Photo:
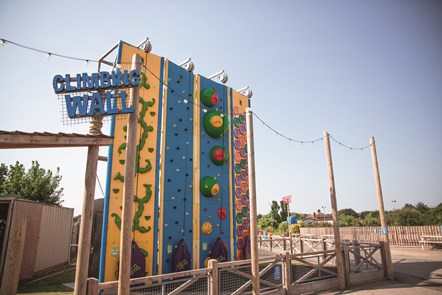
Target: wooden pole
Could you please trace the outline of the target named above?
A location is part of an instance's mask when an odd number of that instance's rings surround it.
[[[338,220],[336,195],[334,178],[332,158],[330,144],[329,135],[324,129],[324,139],[326,154],[326,158],[328,170],[328,174],[330,190],[330,194],[332,213],[333,224],[335,243],[335,248],[337,265],[338,279],[339,287],[341,290],[345,289],[345,277],[343,260],[341,248],[340,235]]]
[[[374,137],[371,137],[370,142],[371,148],[375,182],[376,186],[378,202],[379,211],[380,215],[382,230],[382,236],[384,244],[385,262],[386,274],[389,280],[394,280],[394,271],[392,263],[390,248],[388,234],[388,230],[385,215],[383,198],[378,164],[377,155]]]
[[[126,154],[124,175],[125,179],[124,183],[122,213],[120,243],[119,274],[118,295],[125,295],[130,293],[131,258],[132,229],[133,219],[134,177],[135,179],[135,167],[137,139],[138,113],[139,95],[139,85],[138,87],[132,88],[130,93],[131,99],[131,105],[135,111],[129,115],[127,134]],[[141,57],[135,53],[132,58],[132,69],[141,70]]]
[[[76,271],[74,287],[74,295],[86,295],[90,251],[91,237],[93,217],[94,205],[95,189],[97,170],[99,146],[95,145],[88,147],[88,151],[85,178],[85,190],[83,196],[83,204],[80,225],[78,248],[76,267]]]
[[[219,287],[218,264],[218,260],[214,259],[210,259],[208,262],[208,268],[211,270],[209,276],[209,294],[212,295],[218,295],[219,293]]]
[[[247,148],[248,164],[249,186],[249,192],[250,214],[250,230],[251,252],[252,281],[252,295],[260,295],[259,272],[258,252],[257,235],[257,212],[256,195],[255,172],[254,149],[253,124],[252,112],[251,108],[246,108]]]

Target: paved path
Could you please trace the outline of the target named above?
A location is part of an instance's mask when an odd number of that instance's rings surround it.
[[[411,294],[416,295],[433,294],[438,295],[442,294],[442,249],[429,250],[429,248],[422,250],[416,247],[399,247],[391,246],[392,259],[395,273],[395,281],[384,280],[371,282],[357,285],[343,291],[322,292],[319,294],[383,294],[394,295],[398,294],[403,295]]]

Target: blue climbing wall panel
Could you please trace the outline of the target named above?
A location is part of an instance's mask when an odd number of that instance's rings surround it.
[[[204,186],[203,179],[209,177],[216,181],[218,185],[218,191],[216,195],[211,196],[207,196],[200,192],[200,204],[199,208],[200,220],[200,240],[199,267],[205,267],[205,263],[210,256],[212,248],[217,238],[221,237],[227,246],[230,258],[230,217],[229,210],[231,202],[230,198],[229,171],[229,164],[227,161],[218,166],[211,160],[211,150],[215,147],[220,147],[224,150],[229,158],[228,151],[229,141],[227,129],[225,133],[221,132],[222,134],[217,133],[215,137],[208,133],[204,125],[205,117],[209,116],[214,112],[219,112],[214,116],[223,120],[222,124],[228,125],[228,87],[214,82],[204,77],[200,77],[200,81],[199,90],[202,92],[208,89],[214,90],[218,97],[218,101],[212,106],[208,106],[201,102],[199,110],[200,114],[200,181],[200,185]]]
[[[163,144],[162,148],[163,154],[162,159],[163,163],[161,193],[162,198],[160,210],[161,222],[160,226],[159,243],[161,261],[160,265],[161,273],[169,273],[173,271],[173,257],[180,239],[184,239],[189,250],[192,254],[193,216],[193,196],[193,110],[192,102],[194,77],[192,73],[185,70],[172,62],[168,61],[166,67],[167,77],[166,75],[167,92],[165,96],[163,124]]]

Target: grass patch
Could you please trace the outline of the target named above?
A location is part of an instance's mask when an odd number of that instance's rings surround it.
[[[56,295],[57,294],[73,294],[73,290],[70,288],[63,285],[65,283],[69,283],[74,282],[75,278],[75,267],[64,267],[61,269],[59,269],[50,274],[47,274],[41,277],[25,283],[20,283],[17,294],[41,295],[46,294]]]

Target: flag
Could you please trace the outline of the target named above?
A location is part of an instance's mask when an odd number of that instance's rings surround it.
[[[282,202],[283,200],[284,204],[288,204],[291,203],[291,199],[292,195],[288,195],[283,197],[282,198]]]

